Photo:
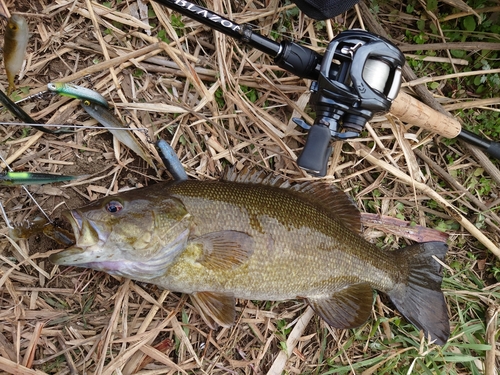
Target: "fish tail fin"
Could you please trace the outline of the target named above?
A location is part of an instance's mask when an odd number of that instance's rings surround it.
[[[444,296],[441,290],[442,274],[442,266],[434,257],[443,261],[448,248],[444,242],[427,242],[406,247],[400,251],[397,256],[401,264],[408,264],[407,280],[398,280],[397,286],[387,293],[391,300],[395,305],[400,313],[409,321],[422,330],[440,345],[444,345],[449,337],[450,329],[447,307]]]

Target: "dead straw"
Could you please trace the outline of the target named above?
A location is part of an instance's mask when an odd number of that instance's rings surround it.
[[[150,134],[170,141],[191,178],[217,180],[229,163],[237,169],[256,166],[299,181],[314,180],[294,163],[303,148],[306,132],[296,126],[291,117],[301,117],[311,124],[313,116],[308,107],[310,82],[291,75],[276,67],[272,59],[182,16],[183,27],[173,28],[173,13],[151,1],[155,16],[145,19],[135,16],[133,7],[147,6],[142,0],[112,3],[110,8],[90,0],[50,3],[43,10],[43,17],[29,17],[31,36],[24,76],[19,80],[19,98],[39,94],[20,104],[42,123],[96,125],[82,111],[78,101],[45,93],[47,81],[72,82],[97,90],[108,99],[117,115],[132,127],[146,127]],[[401,348],[396,340],[385,346],[389,338],[411,340],[411,333],[392,324],[396,317],[381,298],[373,315],[383,321],[381,329],[374,328],[375,318],[359,331],[326,329],[302,303],[238,301],[238,322],[233,328],[211,331],[184,296],[87,270],[55,267],[46,259],[61,247],[40,235],[18,243],[7,237],[8,227],[0,227],[0,291],[2,295],[0,345],[0,370],[14,374],[90,373],[155,374],[195,373],[208,374],[320,373],[332,366],[351,366],[353,372],[372,374],[416,348]],[[494,180],[498,169],[460,146],[434,145],[431,132],[405,128],[398,119],[381,117],[367,126],[367,133],[350,144],[335,141],[326,179],[354,196],[368,226],[367,238],[387,247],[403,246],[406,240],[449,240],[450,256],[465,264],[470,254],[492,261],[477,248],[476,239],[498,256],[498,217],[494,212],[496,202],[484,200],[464,180],[455,178],[454,168],[462,168],[472,175],[478,168]],[[14,126],[0,126],[0,153],[18,170],[91,175],[88,179],[72,184],[32,190],[42,207],[59,223],[62,209],[78,207],[107,194],[147,185],[168,178],[164,171],[154,172],[100,128],[78,130],[75,134],[56,137]],[[208,1],[207,6],[239,22],[251,22],[266,36],[279,25],[282,33],[285,19],[293,23],[278,37],[311,42],[310,47],[323,53],[325,41],[335,36],[339,29],[379,23],[368,15],[365,6],[325,23],[324,31],[308,17],[288,15],[295,7],[272,0],[264,8],[259,2]],[[9,219],[16,224],[39,214],[38,209],[16,188],[1,189],[0,196]],[[400,45],[403,50],[443,51],[449,49],[475,50],[479,48],[499,49],[494,43],[432,43],[421,45]],[[444,103],[447,110],[487,107],[494,109],[499,101],[468,98]],[[425,78],[409,77],[411,89],[421,88],[425,83],[462,79],[463,73]],[[448,221],[452,218],[464,227],[438,236],[430,216]],[[475,227],[474,216],[460,211],[464,208],[484,216],[488,229]],[[355,371],[353,367],[367,358],[380,358],[380,362]],[[487,339],[492,344],[499,326],[489,319]],[[449,307],[456,325],[454,298],[459,293],[449,288]],[[453,151],[458,157],[457,165],[447,166],[445,154]],[[292,329],[285,338],[278,338],[278,323]],[[141,143],[160,161],[146,138],[139,134]],[[467,289],[467,278],[456,279],[457,288]],[[496,359],[493,348],[487,358],[490,368]],[[425,203],[434,198],[439,207],[429,208]],[[432,355],[442,356],[442,351],[431,346]],[[173,341],[173,350],[158,344]],[[1,112],[0,120],[11,121],[9,115]],[[500,194],[493,182],[491,195]],[[477,70],[469,74],[494,74]],[[442,179],[446,181],[446,188],[439,186]],[[7,85],[2,74],[0,84]]]

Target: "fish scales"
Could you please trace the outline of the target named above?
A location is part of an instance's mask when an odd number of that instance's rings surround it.
[[[341,224],[327,217],[319,208],[301,200],[283,190],[268,186],[243,185],[231,183],[206,183],[202,185],[195,181],[187,181],[167,188],[168,192],[182,201],[189,213],[193,216],[195,236],[228,229],[249,233],[256,241],[255,250],[246,267],[228,270],[222,273],[207,275],[202,281],[199,274],[192,275],[207,288],[216,291],[220,284],[242,298],[278,300],[295,298],[312,294],[331,292],[348,284],[363,281],[369,282],[373,288],[385,291],[392,283],[388,275],[397,271],[386,255]],[[166,280],[156,280],[173,289],[183,279],[186,269],[193,259],[186,257],[185,262],[174,266]],[[186,280],[178,287],[182,290],[195,280]],[[303,268],[314,270],[311,274],[304,274]],[[372,272],[366,272],[369,263],[375,276],[371,277]],[[210,285],[216,277],[216,282]]]
[[[446,243],[434,242],[412,245],[397,251],[383,251],[361,237],[359,212],[344,193],[325,183],[312,182],[286,187],[278,178],[262,178],[258,174],[227,181],[178,181],[174,183],[162,183],[104,198],[64,214],[73,227],[77,244],[59,253],[51,255],[49,259],[56,264],[86,267],[154,284],[173,291],[188,293],[206,323],[213,328],[219,325],[228,327],[236,321],[235,299],[276,300],[304,298],[327,323],[338,328],[351,328],[361,325],[370,317],[373,301],[373,288],[386,293],[403,315],[438,343],[444,345],[450,334],[446,303],[440,288],[442,267],[433,257],[443,261],[447,250]]]

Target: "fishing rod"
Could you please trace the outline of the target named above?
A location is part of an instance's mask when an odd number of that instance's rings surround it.
[[[401,69],[405,62],[404,54],[393,44],[380,36],[361,30],[350,30],[342,32],[329,43],[324,55],[291,41],[276,42],[255,32],[250,25],[237,23],[211,11],[185,0],[153,0],[158,3],[195,20],[265,53],[274,59],[276,65],[300,77],[312,79],[310,105],[316,113],[314,124],[310,126],[300,119],[292,119],[300,126],[308,130],[308,134],[305,146],[297,161],[298,165],[309,173],[316,176],[324,176],[332,149],[330,139],[343,140],[359,136],[365,125],[375,114],[389,111],[402,121],[431,131],[448,138],[459,138],[483,150],[495,158],[500,159],[500,143],[484,139],[471,132],[462,129],[460,122],[453,118],[440,113],[407,94],[398,91],[401,85]]]
[[[39,130],[49,134],[63,134],[72,133],[72,131],[65,128],[54,130],[49,129],[45,126],[40,125],[25,112],[18,104],[14,102],[0,89],[0,103],[15,116],[24,122],[23,125],[30,124],[34,126],[37,125]]]

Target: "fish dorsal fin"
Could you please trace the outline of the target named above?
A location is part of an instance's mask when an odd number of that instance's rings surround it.
[[[198,244],[202,247],[201,257],[196,261],[206,268],[216,271],[231,269],[244,263],[254,253],[255,242],[252,236],[242,232],[230,230],[209,233],[196,238],[191,242]]]
[[[327,183],[318,181],[306,182],[291,186],[289,189],[300,194],[301,198],[306,200],[323,210],[328,216],[344,225],[351,230],[361,234],[362,229],[360,212],[356,205],[346,193]]]
[[[235,300],[233,296],[214,292],[196,292],[191,295],[192,302],[195,305],[206,324],[212,329],[216,329],[218,325],[225,327],[229,327],[234,324],[235,316]]]
[[[274,174],[264,170],[260,170],[255,168],[249,168],[245,167],[240,171],[233,167],[228,169],[224,171],[222,179],[224,181],[242,183],[254,184],[258,184],[277,187],[282,188],[287,188],[291,186],[290,181],[286,178],[282,176]]]
[[[370,315],[373,302],[373,291],[369,284],[365,283],[350,285],[328,297],[321,297],[307,298],[308,302],[317,314],[321,316],[327,323],[333,327],[341,329],[355,328],[367,321]]]
[[[282,188],[298,193],[300,199],[305,200],[314,205],[321,208],[328,216],[344,225],[351,230],[361,234],[362,229],[360,212],[356,205],[347,194],[330,184],[320,181],[310,181],[293,184],[285,177],[273,174],[267,171],[249,168],[244,167],[240,172],[235,168],[228,168],[224,174],[223,180],[240,183],[258,184]]]

